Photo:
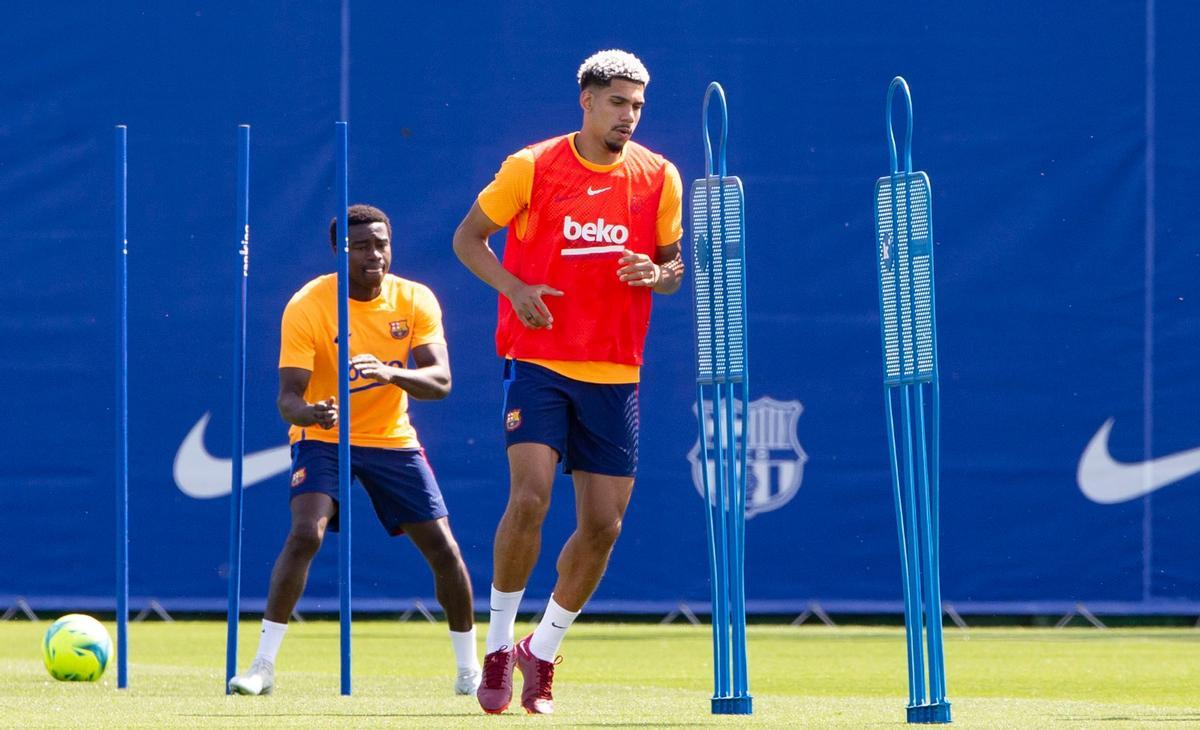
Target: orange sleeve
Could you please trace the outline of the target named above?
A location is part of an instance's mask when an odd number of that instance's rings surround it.
[[[315,339],[311,321],[305,311],[305,299],[294,299],[285,307],[281,327],[281,346],[279,360],[279,367],[301,368],[310,371],[314,371],[315,353]]]
[[[664,183],[656,222],[657,244],[661,246],[671,245],[680,241],[683,237],[682,220],[682,184],[679,172],[673,164],[668,162],[664,174]]]
[[[484,213],[497,225],[503,227],[516,223],[516,233],[519,237],[524,235],[524,225],[531,196],[535,165],[532,150],[524,149],[505,159],[495,177],[477,196],[477,202]]]
[[[446,344],[442,320],[442,312],[439,304],[431,289],[424,286],[416,286],[413,293],[413,308],[415,317],[411,347],[432,344]]]

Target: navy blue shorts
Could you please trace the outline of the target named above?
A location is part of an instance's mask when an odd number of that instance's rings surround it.
[[[422,449],[393,449],[351,446],[351,476],[361,484],[369,495],[380,522],[391,535],[403,534],[403,524],[432,521],[448,514],[438,484]],[[307,493],[323,493],[338,503],[338,444],[303,439],[292,445],[291,497]],[[327,527],[336,533],[339,529],[338,514],[334,514]]]
[[[638,465],[639,397],[637,384],[595,384],[575,380],[533,363],[506,360],[504,380],[505,399],[503,417],[507,446],[522,443],[541,443],[556,449],[565,474],[575,470],[613,476],[634,476]]]

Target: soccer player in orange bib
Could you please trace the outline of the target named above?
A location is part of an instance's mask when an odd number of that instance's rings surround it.
[[[351,472],[369,495],[380,522],[390,535],[407,534],[433,570],[437,598],[446,615],[457,664],[455,691],[465,696],[474,693],[482,676],[476,652],[470,577],[450,528],[442,495],[407,413],[408,398],[443,399],[451,390],[451,374],[438,301],[427,286],[387,273],[392,259],[390,221],[382,211],[367,205],[349,207],[349,286],[351,428]],[[287,304],[282,321],[278,407],[289,428],[293,460],[290,502],[292,527],[272,573],[258,651],[249,671],[230,680],[230,689],[238,694],[268,694],[274,689],[274,662],[291,614],[304,589],[311,563],[328,529],[338,531],[338,410],[337,277],[328,273],[309,282]],[[332,245],[338,240],[335,218],[329,232]]]
[[[490,622],[479,701],[486,713],[502,713],[512,701],[514,665],[525,679],[520,703],[528,713],[553,713],[552,678],[563,636],[601,580],[631,496],[638,459],[639,373],[654,293],[671,294],[679,289],[685,269],[680,255],[682,183],[677,169],[661,156],[630,140],[641,116],[649,73],[635,55],[610,49],[587,58],[578,70],[582,124],[580,131],[533,144],[507,158],[492,182],[482,191],[454,235],[454,251],[472,272],[499,292],[496,350],[505,361],[503,425],[510,468],[510,498],[495,535]],[[558,578],[541,621],[532,634],[514,642],[515,615],[539,553],[542,527],[559,461],[575,483],[577,527],[558,555]],[[488,246],[488,237],[507,226],[502,264]]]

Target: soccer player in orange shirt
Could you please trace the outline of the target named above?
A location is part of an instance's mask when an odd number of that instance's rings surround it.
[[[442,494],[408,417],[408,398],[443,399],[451,390],[451,375],[439,304],[429,287],[388,273],[392,257],[390,221],[380,209],[356,204],[348,210],[351,359],[351,473],[367,491],[381,524],[392,535],[407,534],[434,572],[437,599],[445,612],[457,663],[456,693],[466,695],[476,691],[481,674],[476,652],[472,591],[468,572],[450,527]],[[278,409],[288,423],[293,459],[291,478],[291,529],[272,573],[258,651],[249,671],[230,680],[230,689],[240,694],[268,694],[274,689],[274,664],[289,618],[305,587],[310,565],[327,530],[338,530],[338,411],[337,276],[331,273],[312,280],[293,296],[283,313]],[[336,247],[336,219],[330,223],[330,241]]]
[[[653,295],[677,292],[685,271],[680,254],[682,186],[677,169],[660,155],[630,141],[641,115],[649,76],[643,64],[629,52],[608,49],[587,58],[578,70],[582,129],[532,145],[506,158],[493,182],[482,191],[454,235],[454,250],[465,266],[499,293],[496,347],[505,364],[503,425],[510,468],[510,498],[495,535],[491,610],[483,679],[476,696],[485,712],[502,713],[511,703],[514,665],[525,677],[521,703],[527,713],[553,712],[552,681],[560,642],[603,576],[631,496],[638,459],[638,380]],[[532,634],[514,643],[514,617],[540,550],[541,531],[559,461],[575,483],[577,527],[558,555],[558,578],[541,621]],[[488,246],[488,237],[508,227],[502,263]]]

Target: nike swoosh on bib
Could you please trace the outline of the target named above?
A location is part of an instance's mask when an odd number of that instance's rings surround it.
[[[1090,500],[1102,504],[1114,504],[1138,498],[1200,472],[1200,447],[1143,462],[1124,463],[1114,460],[1109,452],[1108,441],[1115,419],[1109,418],[1092,438],[1081,456],[1077,472],[1077,482],[1080,489]]]
[[[229,495],[232,490],[232,460],[211,456],[204,446],[204,433],[212,414],[207,411],[191,429],[178,449],[174,462],[173,474],[176,485],[184,494],[197,499],[208,499]],[[291,466],[290,446],[282,446],[244,455],[243,465],[243,489],[289,470]]]
[[[594,196],[612,189],[612,186],[610,186],[598,189],[594,189],[589,186],[587,189],[587,196]]]

